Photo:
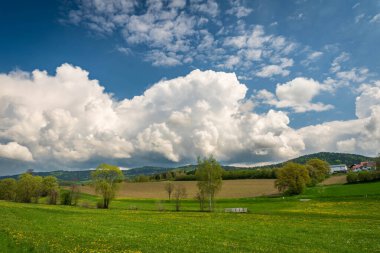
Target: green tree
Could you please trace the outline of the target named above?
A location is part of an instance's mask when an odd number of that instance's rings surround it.
[[[34,203],[38,203],[39,201],[39,199],[42,195],[43,188],[42,187],[43,178],[40,176],[32,176],[34,185],[34,188],[32,194],[32,199]]]
[[[319,183],[321,182],[328,177],[330,172],[330,168],[329,164],[325,161],[315,158],[307,161],[306,166],[307,169],[309,174],[310,180],[309,186],[314,186]]]
[[[211,156],[208,158],[198,158],[198,163],[195,175],[196,175],[199,192],[204,193],[208,197],[209,205],[209,210],[211,211],[213,210],[215,194],[221,190],[222,184],[222,178],[223,170],[220,164]]]
[[[196,194],[195,198],[199,203],[201,212],[202,211],[204,211],[205,207],[206,196],[205,195],[204,191],[200,190],[198,190],[198,192]]]
[[[16,195],[16,191],[17,183],[15,179],[11,178],[6,178],[0,181],[0,199],[5,200],[11,201],[15,200]]]
[[[177,185],[175,188],[174,193],[174,197],[175,201],[176,211],[180,211],[181,201],[182,199],[187,197],[187,193],[186,188],[182,185]]]
[[[375,162],[376,170],[380,170],[380,154],[379,152],[376,158],[375,156]]]
[[[101,194],[103,199],[102,208],[108,208],[111,200],[115,197],[115,194],[119,184],[123,180],[124,176],[120,169],[116,166],[111,165],[107,164],[102,164],[97,167],[97,169],[91,173],[91,176],[96,192]]]
[[[56,177],[52,176],[46,176],[48,177],[44,177],[42,181],[42,194],[45,196],[47,196],[47,200],[49,204],[54,204],[54,206],[57,202],[58,195],[59,189],[58,181]]]
[[[29,173],[25,173],[21,175],[20,174],[18,181],[17,180],[16,193],[16,199],[20,202],[30,203],[32,200],[37,203],[42,191],[42,178],[38,176],[34,176]]]
[[[169,182],[165,184],[165,190],[168,194],[169,202],[171,199],[171,195],[174,189],[174,184],[170,182]]]
[[[71,204],[75,206],[77,205],[80,197],[80,187],[76,184],[72,184],[70,188],[71,192],[70,191],[71,195]]]
[[[285,164],[281,169],[277,170],[277,178],[275,182],[275,185],[281,193],[282,192],[288,195],[294,195],[302,193],[306,186],[310,181],[308,170],[304,166],[296,163],[290,162]]]

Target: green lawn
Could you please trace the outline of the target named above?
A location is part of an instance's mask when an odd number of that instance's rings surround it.
[[[166,201],[126,199],[119,199],[112,202],[110,210],[103,210],[65,206],[52,206],[41,204],[24,204],[0,201],[0,252],[356,252],[380,252],[380,182],[364,184],[332,186],[310,188],[301,196],[293,197],[234,199],[218,200],[217,211],[213,213],[197,212],[198,204],[191,200],[183,202],[183,212],[174,212],[174,204]],[[221,212],[225,207],[249,207],[249,214],[233,214]],[[96,204],[96,197],[84,195],[82,201],[88,202],[89,206]],[[162,212],[157,211],[160,205],[166,210]],[[301,202],[301,198],[310,200]]]

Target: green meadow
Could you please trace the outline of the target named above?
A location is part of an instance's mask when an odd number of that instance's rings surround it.
[[[267,197],[236,199],[218,199],[216,211],[212,213],[198,211],[199,207],[195,200],[184,200],[180,212],[175,212],[174,202],[146,199],[117,199],[112,202],[109,210],[90,208],[96,205],[97,197],[83,194],[80,206],[55,206],[43,204],[28,204],[0,201],[0,252],[319,252],[380,252],[380,182],[362,184],[325,186],[309,188],[303,195],[293,197]],[[248,207],[249,214],[226,213],[222,211],[228,207]]]

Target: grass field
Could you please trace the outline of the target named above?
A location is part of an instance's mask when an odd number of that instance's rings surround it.
[[[24,204],[0,201],[0,252],[356,252],[380,252],[380,182],[363,184],[326,186],[310,188],[301,196],[284,198],[280,197],[272,198],[267,197],[232,199],[219,199],[217,205],[217,211],[213,213],[198,212],[198,204],[190,199],[184,202],[182,212],[174,212],[174,204],[167,201],[128,199],[118,199],[111,203],[111,210],[103,210],[65,206],[50,206],[42,204]],[[249,214],[234,214],[221,212],[225,207],[249,207]],[[96,196],[84,195],[82,200],[92,205],[96,202]],[[165,211],[156,211],[159,204]],[[311,200],[299,201],[306,198]]]

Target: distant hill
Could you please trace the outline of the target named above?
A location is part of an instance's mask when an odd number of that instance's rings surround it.
[[[344,164],[348,166],[355,164],[357,164],[364,161],[372,161],[375,159],[372,157],[368,157],[360,155],[354,154],[343,153],[325,152],[318,152],[320,153],[308,154],[310,155],[305,155],[280,163],[269,165],[257,167],[255,168],[275,168],[282,167],[285,163],[289,162],[293,162],[301,164],[305,164],[308,160],[315,158],[323,160],[327,162],[331,165],[340,164]]]
[[[375,159],[373,158],[360,155],[352,154],[341,153],[323,152],[301,156],[297,158],[281,163],[264,166],[246,168],[246,167],[227,166],[225,165],[221,166],[226,170],[250,170],[254,169],[277,168],[283,166],[287,162],[294,162],[302,164],[306,163],[309,159],[316,158],[324,160],[330,164],[345,164],[348,166],[359,163],[363,161],[370,161]],[[123,174],[127,177],[133,177],[139,175],[151,175],[173,170],[177,170],[192,171],[196,169],[196,165],[184,165],[186,166],[173,167],[175,168],[161,167],[147,166],[135,168],[127,170],[123,170]],[[91,172],[90,170],[76,171],[61,171],[41,172],[34,172],[35,175],[43,176],[47,176],[51,175],[57,177],[61,181],[90,181]],[[0,179],[8,177],[16,178],[19,176],[14,174],[13,176],[6,176],[0,177]]]
[[[313,158],[317,158],[325,161],[332,165],[335,164],[345,164],[348,166],[359,163],[365,161],[371,161],[375,159],[373,158],[355,154],[339,153],[325,152],[319,152],[321,153],[317,153],[303,156],[290,160],[294,162],[302,164],[306,163],[307,161]]]

